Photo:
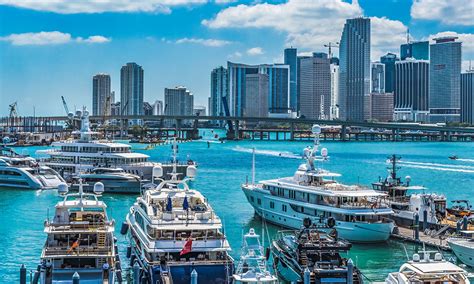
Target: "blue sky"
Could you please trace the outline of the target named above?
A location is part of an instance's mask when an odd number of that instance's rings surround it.
[[[112,87],[119,99],[120,79],[120,68],[127,62],[136,62],[143,66],[145,74],[145,101],[152,101],[163,98],[163,88],[184,85],[195,94],[195,105],[206,105],[209,94],[209,73],[215,67],[226,64],[227,60],[251,64],[281,62],[283,49],[291,44],[301,52],[324,51],[323,43],[339,41],[345,18],[361,16],[371,17],[372,27],[372,60],[387,52],[399,52],[399,45],[405,41],[407,27],[415,40],[428,39],[438,35],[457,34],[463,42],[464,69],[468,66],[468,60],[474,60],[474,5],[472,0],[400,0],[320,1],[316,0],[278,1],[182,0],[87,0],[77,1],[55,0],[0,0],[0,115],[8,114],[8,104],[17,100],[19,115],[32,115],[34,105],[37,115],[64,115],[60,97],[65,96],[71,108],[85,105],[91,107],[92,76],[97,73],[109,73],[112,78]]]

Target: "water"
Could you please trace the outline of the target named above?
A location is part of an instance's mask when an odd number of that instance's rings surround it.
[[[254,226],[259,233],[261,230],[261,221],[254,217],[253,209],[247,202],[239,186],[251,177],[251,148],[256,147],[256,179],[265,179],[292,175],[301,161],[298,159],[304,147],[312,142],[247,141],[219,143],[213,143],[195,142],[180,144],[179,149],[182,160],[189,154],[191,158],[199,163],[198,176],[192,185],[206,196],[225,224],[225,231],[233,248],[232,255],[238,259],[242,233]],[[329,169],[344,174],[340,179],[344,182],[368,184],[387,174],[386,169],[387,156],[395,153],[402,157],[400,176],[412,176],[412,183],[425,186],[431,191],[445,194],[450,199],[466,199],[474,202],[472,191],[474,187],[474,143],[419,143],[361,142],[355,143],[327,142],[322,144],[329,149],[330,162],[324,165]],[[53,214],[54,205],[60,199],[54,191],[39,192],[1,189],[0,194],[1,221],[0,226],[0,283],[18,283],[20,265],[25,264],[29,270],[36,268],[45,239],[43,231],[43,223],[47,216]],[[406,259],[404,245],[410,256],[417,248],[411,244],[403,244],[397,241],[390,241],[386,243],[374,245],[354,245],[349,255],[371,281],[383,281],[388,273],[397,270]],[[116,230],[122,262],[126,265],[125,253],[128,242],[127,238],[119,234],[120,226],[136,197],[128,195],[104,195],[104,200],[109,206],[109,215],[116,220]],[[168,160],[171,152],[170,145],[159,146],[151,150],[144,150],[144,145],[134,144],[136,151],[150,155],[152,160],[159,161]],[[37,150],[46,147],[29,147],[18,151],[33,154]],[[276,233],[277,227],[269,225],[270,236]],[[449,160],[448,156],[457,154],[460,160]],[[213,135],[208,132],[204,135],[210,140]],[[452,259],[451,254],[444,254]]]

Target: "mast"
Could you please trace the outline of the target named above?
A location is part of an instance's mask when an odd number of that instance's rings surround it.
[[[252,185],[255,185],[255,148],[253,148],[252,153]]]

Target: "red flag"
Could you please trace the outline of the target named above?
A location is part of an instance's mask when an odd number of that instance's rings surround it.
[[[180,256],[188,253],[191,252],[192,248],[192,239],[190,238],[189,237],[185,244],[183,248],[180,253]]]

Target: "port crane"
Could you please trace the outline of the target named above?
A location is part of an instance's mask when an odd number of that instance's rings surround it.
[[[9,115],[11,130],[12,133],[13,131],[14,125],[16,120],[18,116],[17,109],[17,103],[15,100],[15,102],[9,105]]]

